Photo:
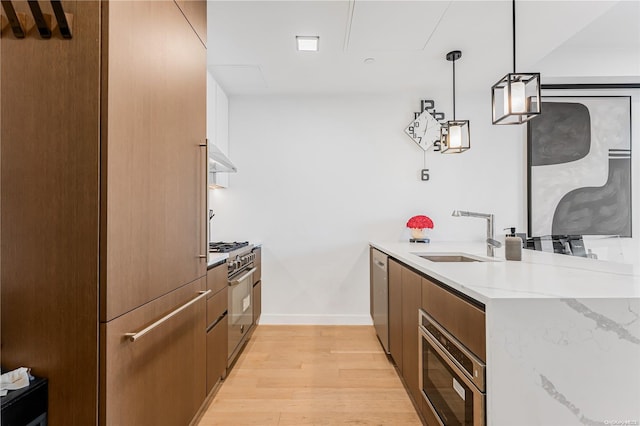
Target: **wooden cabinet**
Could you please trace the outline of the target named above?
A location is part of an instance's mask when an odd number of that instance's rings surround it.
[[[226,377],[227,360],[228,350],[228,295],[227,264],[224,262],[207,270],[207,289],[211,291],[207,303],[207,322],[206,353],[206,392],[209,393],[220,379]]]
[[[206,392],[209,393],[220,379],[226,377],[228,346],[228,296],[227,263],[224,262],[207,270],[207,289],[211,291],[207,303],[206,372]]]
[[[389,287],[389,297],[388,301],[389,309],[389,344],[390,354],[401,374],[403,370],[403,326],[402,303],[402,270],[405,268],[399,263],[393,259],[388,259],[389,277],[388,283]]]
[[[441,325],[454,335],[470,350],[482,360],[486,360],[486,339],[484,306],[452,290],[423,274],[390,257],[388,261],[388,302],[389,344],[390,354],[416,407],[428,424],[436,424],[436,420],[423,398],[419,385],[420,344],[419,339],[419,310],[424,309]]]
[[[227,287],[228,283],[227,278],[228,267],[226,261],[207,270],[207,289],[213,291],[209,294],[209,298],[213,297],[217,293],[221,290]]]
[[[252,250],[255,255],[254,265],[256,269],[253,275],[254,284],[260,281],[261,281],[261,254],[262,250],[261,247],[257,247]]]
[[[394,259],[389,258],[388,263],[389,277],[388,281],[389,287],[388,307],[389,325],[389,343],[390,353],[404,381],[407,388],[417,404],[421,404],[418,377],[418,323],[418,313],[421,302],[421,276]]]
[[[225,378],[227,369],[228,327],[228,315],[225,315],[207,331],[207,346],[206,350],[207,354],[206,385],[206,391],[208,395],[218,381]]]
[[[253,286],[253,304],[254,302],[253,311],[253,319],[254,325],[258,325],[261,314],[262,295],[261,286],[262,284],[260,280]]]
[[[100,425],[187,425],[205,398],[205,338],[206,316],[203,302],[192,304],[133,342],[123,336],[127,333],[137,332],[149,325],[149,320],[155,321],[192,300],[206,287],[204,277],[101,326],[103,343],[107,349],[104,355],[105,380],[101,384]]]
[[[206,325],[207,329],[212,326],[220,320],[222,316],[226,315],[228,308],[228,287],[226,287],[220,291],[213,296],[208,299],[206,305],[207,309],[206,316]]]
[[[254,283],[253,288],[253,320],[254,326],[258,325],[258,321],[260,317],[262,309],[261,307],[262,303],[262,292],[261,285],[262,287],[261,276],[261,254],[262,250],[261,247],[256,247],[252,250],[255,255],[254,266],[256,269],[253,275],[253,279]]]
[[[417,404],[421,404],[419,385],[418,366],[419,362],[418,343],[418,324],[419,312],[421,301],[421,276],[415,272],[403,266],[401,274],[402,278],[402,348],[402,360],[403,365],[402,374],[409,392]]]
[[[485,313],[482,306],[465,299],[431,280],[427,278],[422,278],[422,308],[480,359],[486,362],[486,340]]]
[[[204,239],[206,220],[204,170],[206,150],[200,147],[206,132],[206,92],[206,50],[174,2],[155,1],[117,1],[103,4],[103,18],[107,21],[102,35],[107,42],[101,54],[108,71],[102,74],[103,87],[102,134],[102,154],[104,230],[100,250],[105,256],[101,266],[101,321],[108,321],[205,274],[207,261],[198,257],[206,252]]]
[[[206,176],[205,123],[206,48],[201,40],[206,2],[184,1],[181,7],[172,1],[66,1],[61,2],[66,12],[73,14],[73,38],[64,40],[56,29],[51,39],[43,40],[32,29],[24,39],[16,39],[7,27],[2,33],[1,68],[1,199],[2,367],[32,366],[34,374],[49,378],[49,421],[51,425],[82,426],[101,424],[187,424],[205,396],[206,303],[203,298],[139,341],[129,346],[122,333],[144,328],[194,295],[195,288],[204,289],[206,242]],[[18,12],[31,14],[27,2],[13,2]],[[41,2],[44,13],[51,13],[51,5]],[[34,256],[34,249],[46,245],[44,252]]]

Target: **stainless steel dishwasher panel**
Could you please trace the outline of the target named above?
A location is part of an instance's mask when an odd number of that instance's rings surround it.
[[[388,308],[388,256],[375,249],[371,249],[371,259],[372,265],[371,269],[372,291],[372,319],[378,337],[386,353],[389,353],[389,331]]]

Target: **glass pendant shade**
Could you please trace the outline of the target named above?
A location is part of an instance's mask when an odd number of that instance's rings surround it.
[[[440,135],[441,150],[442,154],[460,153],[470,149],[470,125],[468,120],[456,120],[452,121],[448,121],[447,124],[441,127],[441,137]]]
[[[540,73],[509,73],[499,81],[492,88],[492,120],[493,124],[520,124],[530,120],[541,113],[540,95]]]

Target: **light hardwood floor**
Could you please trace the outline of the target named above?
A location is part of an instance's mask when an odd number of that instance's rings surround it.
[[[259,426],[280,425],[422,425],[395,370],[384,353],[371,326],[274,326],[260,325],[256,330],[233,369],[200,419],[198,426],[227,425],[255,425]]]

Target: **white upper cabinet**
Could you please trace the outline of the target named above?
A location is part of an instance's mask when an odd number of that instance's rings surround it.
[[[228,156],[229,148],[228,127],[229,129],[228,112],[228,97],[221,87],[219,86],[209,71],[207,74],[207,137],[209,142],[210,164],[211,166],[211,154],[214,150],[213,145],[226,156]],[[210,165],[209,174],[209,187],[228,187],[229,181],[228,173],[224,172],[212,172]]]

